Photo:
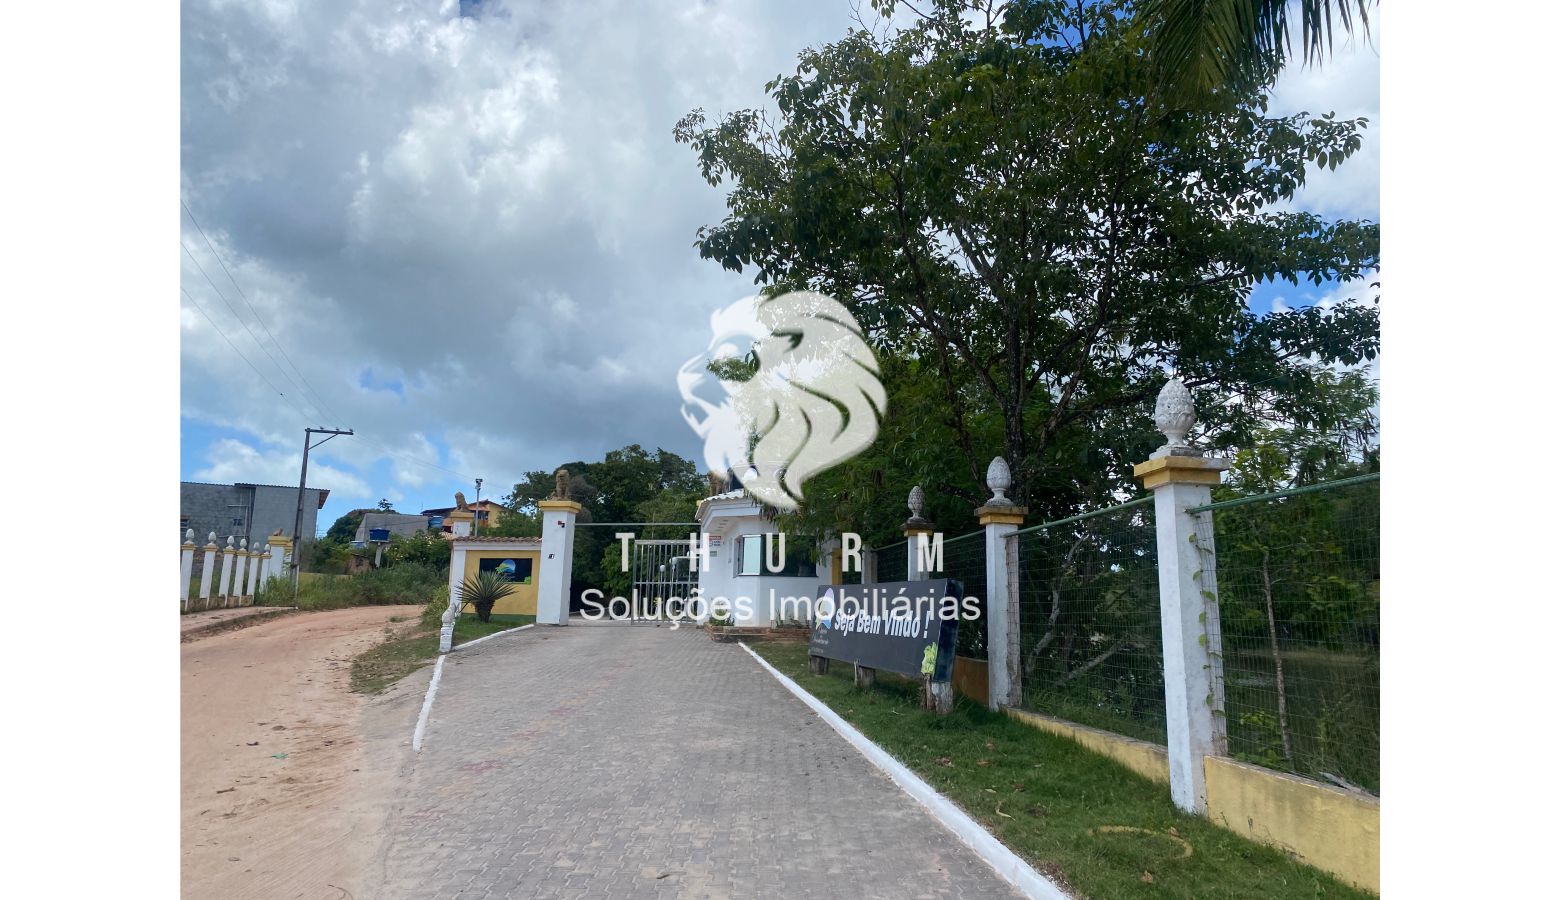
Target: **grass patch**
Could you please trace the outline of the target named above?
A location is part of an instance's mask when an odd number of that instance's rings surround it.
[[[436,601],[447,594],[447,573],[431,567],[413,563],[404,563],[348,576],[324,576],[303,578],[295,590],[286,578],[272,578],[258,600],[262,606],[292,606],[305,610],[327,610],[369,605],[424,604]]]
[[[350,675],[351,691],[379,695],[400,679],[433,661],[438,655],[439,627],[418,621],[402,628],[386,627],[384,642],[354,657]],[[458,645],[534,621],[534,616],[493,616],[489,623],[482,623],[473,615],[462,615],[456,622],[453,644]]]
[[[1065,738],[1047,733],[959,697],[953,713],[941,718],[920,709],[918,684],[881,672],[875,691],[856,690],[847,667],[836,663],[828,677],[808,675],[806,646],[764,642],[753,649],[970,814],[1036,869],[1068,883],[1076,894],[1115,898],[1373,898],[1278,852],[1175,809],[1167,789]],[[1089,832],[1107,826],[1126,826],[1123,831]],[[1191,846],[1193,855],[1184,858],[1182,841]]]

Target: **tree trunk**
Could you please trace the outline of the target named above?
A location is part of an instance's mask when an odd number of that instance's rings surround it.
[[[1273,584],[1269,564],[1270,551],[1263,549],[1261,570],[1271,656],[1275,667],[1277,702],[1277,711],[1283,754],[1287,764],[1293,769],[1294,764],[1287,715],[1287,705],[1283,664],[1278,642],[1273,594]]]
[[[480,622],[486,623],[490,621],[491,614],[494,604],[492,603],[475,603],[477,615]]]

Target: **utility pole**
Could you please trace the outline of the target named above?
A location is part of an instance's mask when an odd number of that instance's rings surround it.
[[[481,511],[480,507],[481,495],[481,487],[484,480],[480,477],[475,479],[475,487],[476,505],[478,508],[473,511],[473,536],[479,536],[480,532],[480,519]]]
[[[305,499],[305,489],[309,454],[310,450],[323,444],[335,436],[353,434],[352,429],[344,430],[306,427],[297,503],[294,527],[292,531],[292,546],[291,581],[296,589],[301,571],[301,548],[300,531]],[[312,434],[322,434],[327,436],[316,443],[312,443]]]

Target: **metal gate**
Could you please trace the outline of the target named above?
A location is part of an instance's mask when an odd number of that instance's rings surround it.
[[[640,610],[651,621],[666,617],[668,613],[666,601],[678,597],[684,603],[697,586],[697,574],[690,563],[690,543],[685,539],[636,539],[632,546],[630,576],[632,589]]]

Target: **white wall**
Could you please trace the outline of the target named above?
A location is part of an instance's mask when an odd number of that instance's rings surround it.
[[[770,574],[766,571],[758,575],[736,575],[736,564],[742,535],[777,533],[779,528],[759,514],[757,504],[744,500],[731,501],[710,501],[700,522],[702,530],[721,537],[721,545],[714,550],[707,572],[699,572],[699,585],[706,602],[724,596],[736,606],[742,596],[750,599],[747,616],[738,608],[735,625],[759,627],[773,624],[782,598],[786,596],[816,597],[818,587],[827,578],[826,573],[812,577],[790,577]]]

